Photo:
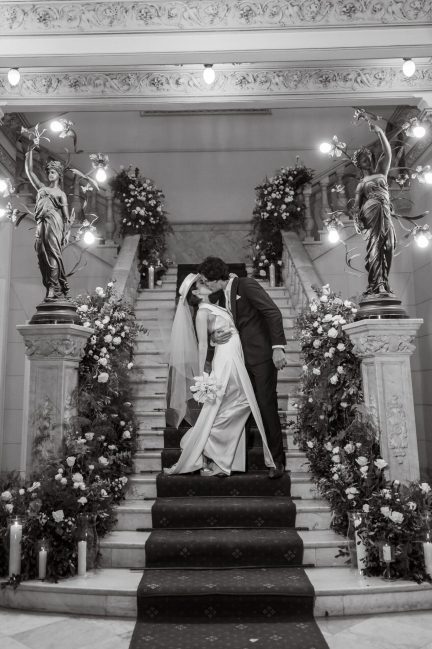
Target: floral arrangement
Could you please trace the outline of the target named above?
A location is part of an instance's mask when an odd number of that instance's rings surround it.
[[[152,266],[163,273],[169,262],[165,259],[166,237],[171,231],[164,206],[165,197],[162,191],[156,187],[152,180],[141,176],[139,169],[130,166],[126,169],[122,168],[120,172],[112,179],[110,184],[116,198],[120,200],[122,208],[121,230],[123,235],[128,234],[141,234],[139,255],[141,264],[141,272],[146,274],[148,266]]]
[[[262,277],[267,276],[270,263],[277,263],[281,261],[283,247],[281,234],[281,230],[301,230],[304,218],[305,207],[299,191],[302,185],[310,181],[314,172],[297,161],[296,167],[285,167],[280,169],[275,176],[268,178],[260,185],[255,188],[256,196],[252,222],[252,244],[254,249],[252,260],[256,276]]]
[[[126,302],[116,297],[111,281],[106,288],[97,287],[94,294],[76,298],[76,306],[82,325],[94,328],[95,332],[89,339],[79,370],[79,388],[76,397],[77,415],[68,422],[68,429],[60,457],[53,458],[49,455],[38,462],[31,483],[22,483],[17,476],[8,476],[0,486],[0,535],[6,535],[8,516],[19,514],[26,516],[22,542],[22,579],[34,578],[37,573],[35,547],[38,540],[45,539],[50,549],[46,579],[53,580],[75,574],[77,559],[77,532],[83,517],[87,517],[95,533],[99,536],[106,534],[114,524],[114,505],[123,498],[128,475],[132,470],[132,459],[136,446],[137,424],[129,397],[128,376],[133,366],[133,347],[136,336],[141,329],[137,323],[133,312]],[[0,575],[7,574],[7,548],[0,545]],[[55,425],[46,408],[43,413],[43,426],[37,426],[41,430]]]
[[[379,544],[384,541],[394,548],[393,576],[413,579],[419,582],[432,577],[426,574],[421,537],[426,528],[425,517],[431,512],[432,502],[431,487],[426,483],[412,483],[404,487],[397,481],[389,481],[386,474],[387,463],[380,455],[379,437],[374,423],[363,411],[359,360],[354,356],[350,340],[341,327],[354,319],[356,308],[351,301],[341,299],[327,285],[316,290],[317,296],[299,316],[297,322],[297,335],[301,343],[304,362],[297,421],[294,425],[296,438],[306,454],[314,480],[320,492],[328,501],[332,510],[331,527],[342,535],[347,533],[349,512],[362,512],[362,520],[357,531],[367,550],[366,568],[369,575],[381,575],[383,570],[379,555]]]
[[[218,382],[213,372],[209,374],[204,371],[202,376],[194,377],[195,384],[189,388],[193,394],[193,399],[199,403],[203,403],[215,401],[220,392],[221,386]]]

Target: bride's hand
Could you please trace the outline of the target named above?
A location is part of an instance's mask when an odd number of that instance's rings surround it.
[[[228,342],[232,336],[232,331],[228,329],[218,329],[213,332],[211,336],[211,339],[214,344],[224,344]]]

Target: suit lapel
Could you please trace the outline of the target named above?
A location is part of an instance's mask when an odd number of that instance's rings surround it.
[[[237,323],[237,291],[239,282],[239,278],[235,277],[233,280],[231,287],[230,297],[231,307],[231,311],[233,319],[235,326]]]

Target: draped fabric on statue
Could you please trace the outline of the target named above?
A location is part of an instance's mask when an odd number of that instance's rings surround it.
[[[212,329],[231,329],[233,335],[227,343],[216,346],[212,368],[220,389],[216,400],[205,403],[195,424],[184,436],[181,441],[182,453],[177,463],[165,472],[171,474],[192,472],[203,468],[204,464],[203,456],[210,458],[219,469],[228,474],[232,471],[245,471],[246,444],[245,435],[245,425],[249,415],[252,412],[262,438],[265,465],[269,467],[274,465],[267,443],[261,416],[249,376],[245,367],[242,348],[239,335],[235,328],[231,315],[223,308],[210,304],[201,304],[199,308],[208,310],[214,317]]]
[[[44,286],[48,289],[52,287],[66,294],[69,289],[61,253],[65,235],[65,225],[61,203],[58,196],[50,191],[49,187],[42,187],[37,193],[35,212],[35,217],[37,225],[36,232],[35,248]]]
[[[391,214],[392,214],[388,187],[385,176],[381,175],[364,181],[364,193],[366,197],[359,214],[359,220],[368,231],[365,266],[368,273],[368,283],[367,294],[373,294],[385,291],[391,292],[388,279],[396,242],[396,236]]]

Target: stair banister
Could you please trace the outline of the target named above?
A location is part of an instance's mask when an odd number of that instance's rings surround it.
[[[139,281],[138,258],[140,235],[125,235],[113,272],[112,278],[115,283],[114,287],[116,294],[120,297],[125,297],[129,302],[134,303]]]
[[[293,232],[283,232],[283,271],[282,271],[284,283],[290,295],[294,307],[298,307],[302,308],[315,298],[316,294],[312,287],[322,285],[322,281],[315,268],[306,250],[297,233]]]

